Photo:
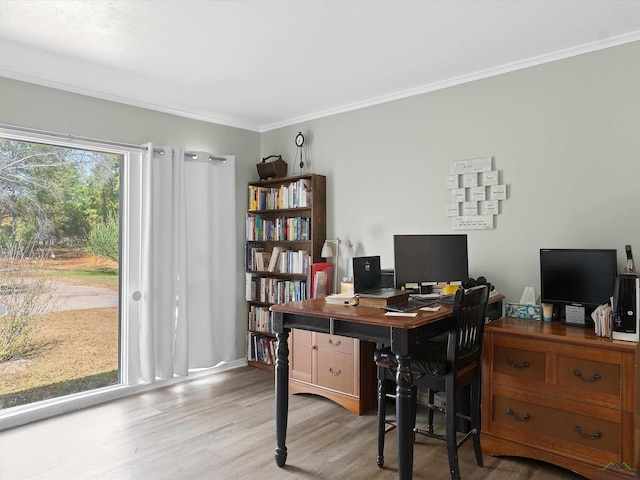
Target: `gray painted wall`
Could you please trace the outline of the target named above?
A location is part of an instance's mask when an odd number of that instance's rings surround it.
[[[311,121],[265,133],[261,137],[262,154],[282,153],[291,165],[295,156],[294,136],[299,130],[306,134],[313,173],[327,175],[328,194],[327,235],[361,243],[357,255],[381,255],[383,267],[393,268],[393,233],[454,233],[444,210],[449,195],[444,183],[451,161],[491,156],[504,184],[508,184],[508,199],[503,202],[493,231],[468,231],[470,276],[484,275],[511,301],[518,301],[525,286],[539,287],[539,249],[543,247],[568,248],[617,248],[619,268],[622,272],[625,244],[631,244],[640,260],[640,41],[421,95]]]

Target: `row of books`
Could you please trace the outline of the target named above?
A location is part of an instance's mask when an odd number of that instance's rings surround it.
[[[256,277],[247,272],[246,277],[246,301],[257,301],[265,303],[284,303],[304,300],[308,298],[306,284],[306,280],[288,280],[266,277]]]
[[[245,262],[244,266],[246,271],[283,273],[304,274],[308,273],[311,258],[310,253],[306,250],[290,250],[280,246],[275,246],[271,251],[265,250],[265,243],[257,242],[247,242],[245,245]]]
[[[258,334],[251,332],[247,332],[246,337],[246,341],[247,359],[250,361],[256,361],[271,365],[275,364],[276,338],[270,336]]]
[[[273,219],[269,219],[263,218],[259,215],[246,214],[246,241],[298,241],[310,239],[310,218],[304,217],[281,217]]]
[[[253,211],[298,208],[308,207],[312,204],[311,199],[311,187],[309,179],[300,179],[287,185],[282,185],[278,187],[265,187],[253,185],[249,185],[249,210]]]
[[[278,246],[275,246],[272,251],[265,250],[264,245],[256,242],[249,242],[245,244],[245,271],[302,274],[308,274],[311,258],[309,252],[305,250],[288,250]]]
[[[275,272],[299,274],[306,274],[308,270],[311,259],[309,251],[303,250],[290,250],[277,246],[272,249],[267,271]]]
[[[269,307],[252,305],[251,304],[248,315],[248,329],[253,331],[262,332],[272,332],[272,312],[269,311]]]

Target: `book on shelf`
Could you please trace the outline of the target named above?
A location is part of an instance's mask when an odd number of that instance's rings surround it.
[[[300,199],[301,207],[309,207],[312,203],[311,197],[312,195],[312,190],[310,180],[306,179],[299,179],[300,189]]]
[[[275,339],[266,336],[262,337],[263,351],[263,361],[268,364],[271,365],[275,363]]]
[[[358,305],[361,306],[366,307],[383,308],[387,306],[408,301],[409,297],[409,292],[382,298],[380,297],[358,297]]]
[[[258,297],[258,283],[259,279],[250,273],[245,273],[245,297],[246,301],[256,301]]]
[[[275,337],[255,333],[251,332],[247,332],[246,338],[247,360],[259,362],[271,365],[275,364],[275,345],[276,341]]]
[[[275,187],[271,187],[256,185],[249,185],[248,190],[248,204],[251,211],[303,208],[310,206],[312,202],[312,189],[310,179],[303,178]]]
[[[277,273],[282,273],[305,274],[308,272],[310,259],[310,253],[305,250],[291,250],[278,246],[274,246],[271,252],[269,261],[267,271]]]
[[[270,261],[271,253],[264,251],[257,251],[255,254],[256,263],[253,270],[260,271],[266,271]]]
[[[264,251],[264,243],[260,242],[250,241],[245,242],[245,254],[244,258],[245,262],[245,270],[249,271],[256,270],[256,256],[258,252]]]
[[[276,272],[278,268],[278,266],[280,262],[280,255],[284,250],[282,247],[278,246],[274,246],[272,251],[271,254],[270,261],[268,265],[268,271],[272,272]]]
[[[251,305],[248,314],[248,329],[255,332],[261,332],[272,333],[272,313],[270,311],[268,306],[263,306]]]
[[[303,300],[307,298],[307,294],[306,281],[302,280],[290,280],[268,277],[258,278],[258,288],[257,300],[264,303],[284,303]]]
[[[264,218],[259,215],[253,214],[247,214],[246,225],[246,241],[306,241],[310,240],[310,218],[306,217],[279,217],[274,219]]]

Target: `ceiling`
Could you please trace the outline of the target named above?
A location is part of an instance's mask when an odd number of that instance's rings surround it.
[[[212,0],[0,0],[0,75],[11,78],[196,119],[263,132],[286,125],[404,97],[640,39],[640,0],[394,0]]]

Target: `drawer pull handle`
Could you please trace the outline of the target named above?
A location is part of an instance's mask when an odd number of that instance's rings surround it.
[[[574,370],[574,375],[578,377],[582,380],[588,382],[594,382],[602,379],[600,375],[596,373],[593,377],[583,377],[581,372],[578,369]]]
[[[337,376],[341,375],[341,369],[339,369],[336,371],[334,371],[332,367],[329,367],[328,370],[332,375]]]
[[[341,340],[337,340],[335,344],[332,340],[333,339],[328,339],[328,343],[331,345],[336,347],[341,345]]]
[[[521,369],[527,368],[531,366],[530,365],[528,361],[525,361],[521,364],[516,364],[511,358],[507,358],[507,363],[514,368]]]
[[[597,438],[601,437],[601,432],[597,431],[596,431],[591,435],[587,434],[583,432],[580,426],[576,425],[575,424],[573,428],[575,432],[576,432],[582,437],[586,439],[593,440],[597,439]]]
[[[509,408],[506,412],[509,416],[516,420],[522,421],[526,421],[530,418],[529,414],[525,412],[522,416],[518,417],[513,411],[513,410]]]

